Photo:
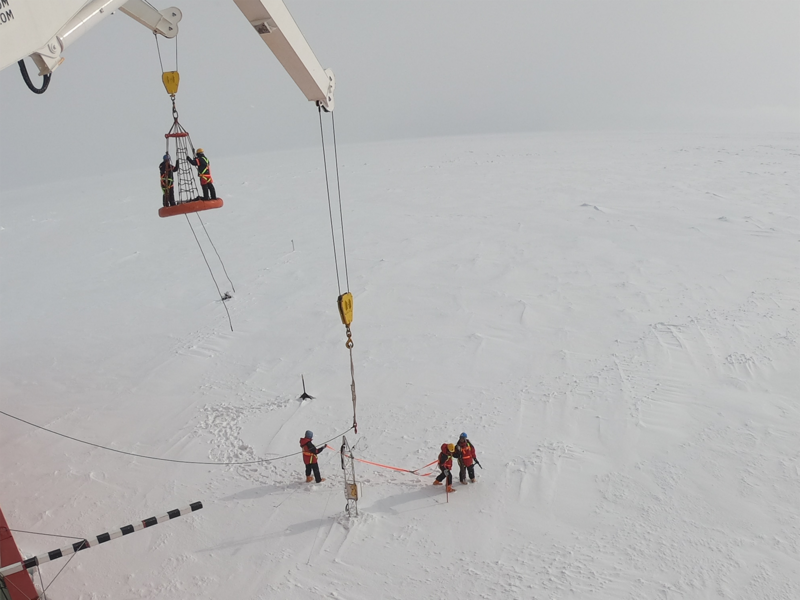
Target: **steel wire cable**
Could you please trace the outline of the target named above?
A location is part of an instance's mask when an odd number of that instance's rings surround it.
[[[64,565],[53,578],[46,588],[43,589],[43,596],[46,592],[48,588],[49,589],[56,580],[66,568],[72,560],[77,554],[77,552],[72,555]],[[40,575],[41,579],[41,568],[38,568]],[[46,595],[44,599],[46,600]]]
[[[346,291],[350,292],[349,283],[349,278],[346,248],[346,239],[344,227],[340,181],[338,155],[338,152],[336,139],[335,118],[332,112],[331,114],[331,118],[333,137],[333,143],[335,162],[336,177],[338,201],[340,217],[340,223],[342,240],[344,271],[345,269]]]
[[[84,537],[71,536],[55,534],[48,534],[44,533],[27,531],[23,530],[10,529],[8,530],[17,533],[21,533],[35,535],[51,537],[66,538],[82,540],[86,538],[82,538]]]
[[[234,331],[230,314],[225,303],[225,299],[217,283],[212,270],[203,250],[198,238],[192,226],[187,214],[185,214],[186,220],[200,249],[202,255],[220,297],[220,301],[221,301],[228,317],[230,328],[232,332]]]
[[[324,132],[322,120],[322,109],[318,106],[320,128],[325,180],[331,230],[337,286],[340,297],[341,295],[341,284],[338,263],[338,257],[336,247],[336,242],[334,228],[334,220],[332,212],[331,198],[327,162],[327,157],[325,147]]]
[[[219,260],[225,274],[230,284],[234,293],[236,291],[234,285],[231,280],[228,274],[225,266],[218,251],[217,250],[204,224],[202,219],[199,214],[195,213],[203,228],[206,233],[207,237]]]
[[[232,466],[254,464],[276,461],[302,454],[302,450],[293,453],[271,458],[246,461],[223,462],[207,461],[195,461],[175,459],[171,459],[138,454],[109,447],[87,441],[64,434],[36,424],[1,410],[0,414],[36,428],[67,439],[97,448],[133,457],[166,462],[185,464],[207,465]],[[322,445],[326,445],[331,441],[351,431],[353,427],[325,441]]]

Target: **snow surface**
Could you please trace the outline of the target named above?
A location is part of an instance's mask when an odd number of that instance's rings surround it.
[[[320,455],[324,484],[306,485],[300,455],[248,467],[198,466],[132,458],[70,441],[0,415],[0,503],[13,528],[86,538],[201,499],[204,510],[77,554],[47,592],[50,599],[472,598],[800,598],[800,422],[798,362],[800,148],[795,135],[529,134],[515,136],[438,139],[339,148],[350,286],[355,296],[354,346],[359,432],[347,434],[360,458],[414,470],[436,458],[439,446],[468,431],[483,465],[476,485],[460,486],[450,497],[424,477],[357,464],[362,491],[358,519],[346,519],[340,462],[334,451]],[[342,433],[352,423],[348,356],[336,308],[337,288],[319,148],[211,161],[224,208],[201,214],[235,286],[228,321],[184,217],[158,219],[157,157],[142,171],[97,176],[4,193],[0,212],[2,410],[72,436],[131,452],[181,460],[245,461],[294,453],[306,428],[321,442]],[[35,555],[71,542],[17,533],[23,555]],[[206,250],[223,292],[232,290],[206,241]],[[45,585],[65,566],[64,558],[41,567]],[[314,400],[299,402],[301,373]]]

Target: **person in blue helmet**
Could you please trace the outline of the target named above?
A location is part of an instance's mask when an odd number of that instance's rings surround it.
[[[324,446],[320,448],[316,448],[312,442],[313,436],[313,431],[307,430],[303,438],[300,439],[300,444],[302,449],[305,466],[306,482],[309,483],[314,480],[318,483],[326,480],[320,476],[317,455],[324,450]]]
[[[471,443],[466,433],[461,433],[458,441],[456,444],[456,451],[454,454],[458,461],[459,467],[459,479],[461,484],[467,485],[467,474],[469,474],[469,482],[476,483],[474,468],[474,464],[477,460],[475,448]]]
[[[179,160],[176,159],[174,166],[171,163],[171,158],[168,153],[163,156],[162,162],[159,166],[160,172],[160,180],[162,192],[162,202],[164,207],[172,206],[176,206],[174,190],[174,178],[173,173],[179,170]]]

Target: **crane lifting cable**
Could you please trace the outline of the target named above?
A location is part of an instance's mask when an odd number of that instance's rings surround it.
[[[332,132],[337,195],[338,201],[339,225],[341,241],[341,251],[344,274],[343,278],[339,269],[339,250],[337,244],[331,195],[331,189],[322,115],[322,106],[318,102],[318,107],[325,178],[334,257],[334,263],[339,294],[337,301],[338,310],[342,322],[345,327],[347,339],[345,345],[349,352],[351,381],[351,392],[353,408],[353,430],[357,433],[356,407],[357,403],[356,386],[354,376],[354,370],[353,351],[354,343],[352,338],[351,325],[353,318],[353,297],[349,287],[349,277],[347,261],[346,244],[342,207],[335,125],[335,119],[331,111],[331,126]],[[342,292],[342,280],[344,281],[346,291]]]
[[[162,82],[171,99],[173,124],[165,135],[166,145],[165,152],[160,168],[160,177],[163,207],[159,209],[159,217],[166,217],[184,214],[225,309],[231,330],[233,331],[232,320],[225,301],[231,298],[228,292],[222,293],[194,228],[189,220],[189,214],[221,207],[224,201],[217,197],[211,176],[209,162],[202,148],[195,148],[188,133],[180,123],[176,103],[176,96],[179,84],[177,36],[175,47],[175,71],[165,71],[158,41],[158,37],[154,31],[155,40],[162,72]],[[235,293],[235,289],[219,254],[201,218],[197,215],[199,221],[222,266],[224,272]],[[202,197],[198,192],[198,178],[203,192]]]

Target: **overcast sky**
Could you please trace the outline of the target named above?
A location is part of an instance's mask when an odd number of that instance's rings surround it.
[[[339,143],[416,137],[551,130],[627,130],[800,132],[800,2],[548,1],[289,0],[287,4],[323,66],[336,73],[336,120]],[[171,106],[160,80],[161,73],[153,34],[126,16],[116,12],[69,47],[44,96],[28,92],[15,65],[0,72],[0,176],[3,190],[47,181],[157,165],[164,150],[164,134],[171,124]],[[177,99],[181,123],[212,158],[317,144],[319,135],[316,109],[303,96],[231,0],[185,0],[174,2],[184,11],[178,38],[181,87]],[[160,39],[166,68],[174,61],[174,42]],[[153,0],[160,9],[172,4]]]

